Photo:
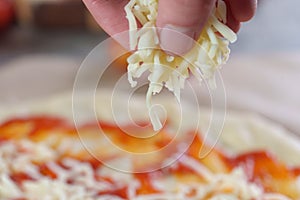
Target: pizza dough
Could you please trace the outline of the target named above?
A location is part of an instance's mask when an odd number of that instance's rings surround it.
[[[98,119],[109,122],[117,121],[118,124],[126,123],[131,118],[135,121],[149,120],[143,96],[135,96],[128,105],[126,93],[118,92],[113,94],[112,91],[106,90],[96,91],[95,102],[89,96],[85,91],[79,92],[75,101],[75,110],[72,110],[72,93],[65,93],[42,99],[38,99],[33,102],[24,102],[24,105],[17,105],[13,107],[5,107],[5,105],[0,105],[0,122],[11,117],[46,114],[64,117],[72,121],[75,115],[75,123],[83,123]],[[279,125],[256,114],[231,111],[227,111],[224,127],[217,142],[218,146],[233,154],[238,154],[244,152],[261,149],[266,149],[274,154],[289,165],[293,166],[300,165],[300,141],[299,137],[289,132]],[[184,111],[191,117],[187,120],[183,120],[182,127],[189,128],[192,126],[198,125],[202,134],[206,134],[208,130],[208,126],[211,118],[211,111],[206,108],[199,108],[199,113],[195,113],[195,108],[184,105]],[[170,101],[169,97],[157,98],[155,102],[164,105],[171,123],[176,125],[180,119],[178,107],[175,102]],[[214,112],[216,119],[224,117],[221,113]],[[130,116],[127,115],[127,104],[130,112]],[[199,124],[194,123],[199,121]],[[93,102],[95,104],[95,111]],[[216,138],[216,136],[211,137]]]

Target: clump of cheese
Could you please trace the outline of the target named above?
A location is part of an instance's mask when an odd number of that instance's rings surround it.
[[[164,86],[172,92],[173,92],[178,101],[180,101],[180,90],[184,87],[185,79],[189,77],[189,71],[200,80],[207,80],[211,88],[215,87],[214,75],[216,70],[227,61],[230,51],[228,47],[229,43],[236,41],[236,34],[230,28],[226,26],[226,3],[222,0],[218,0],[216,6],[213,11],[197,42],[194,48],[183,57],[175,57],[167,55],[159,46],[159,40],[155,25],[157,14],[158,0],[130,0],[125,9],[129,25],[129,41],[131,50],[136,50],[128,59],[128,79],[132,87],[136,86],[137,82],[133,78],[138,78],[146,71],[150,72],[148,78],[150,82],[146,98],[147,105],[154,130],[159,130],[162,125],[156,113],[151,111],[151,96],[160,92]],[[137,30],[139,22],[143,26]]]

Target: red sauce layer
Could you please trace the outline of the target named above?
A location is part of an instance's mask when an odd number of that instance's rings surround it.
[[[198,160],[199,151],[210,147],[204,144],[200,137],[196,136],[186,153],[205,165],[213,171],[217,173],[220,169],[226,172],[230,171],[238,166],[243,168],[249,180],[258,184],[267,191],[281,192],[292,197],[300,197],[288,186],[283,188],[283,185],[292,184],[300,174],[300,168],[290,168],[278,160],[271,154],[266,151],[260,151],[245,153],[234,157],[228,156],[220,150],[214,148],[208,156]],[[76,134],[77,129],[64,120],[59,118],[51,117],[30,117],[26,118],[17,118],[7,121],[0,125],[0,143],[9,140],[18,140],[24,138],[35,140],[42,134],[52,134],[56,132],[63,132],[67,136],[71,134]],[[152,186],[152,180],[167,173],[183,176],[189,174],[193,175],[194,171],[180,164],[175,169],[173,168],[168,170],[164,169],[149,173],[141,173],[135,174],[136,179],[141,183],[136,192],[140,194],[155,193],[161,192]],[[135,137],[129,136],[118,127],[111,124],[100,122],[102,123],[92,123],[81,127],[84,128],[98,128],[99,125],[105,134],[115,134],[116,140],[124,145],[137,143],[138,141]],[[172,139],[165,134],[168,130],[163,130],[158,139],[154,141],[154,147],[160,148],[167,145]],[[112,190],[101,192],[98,195],[108,194],[117,195],[123,198],[127,198],[127,188],[123,187]],[[26,180],[33,180],[27,173],[15,173],[10,176],[19,185]],[[57,178],[57,175],[46,166],[44,163],[38,164],[41,174],[53,179]],[[90,163],[94,170],[101,168],[101,163],[96,159],[88,158],[90,159],[81,159],[81,161]],[[107,181],[107,177],[95,177],[98,179]],[[141,145],[147,145],[147,141],[141,141]],[[60,160],[55,161],[60,165]],[[222,168],[215,165],[222,165]],[[113,183],[110,179],[109,181]]]

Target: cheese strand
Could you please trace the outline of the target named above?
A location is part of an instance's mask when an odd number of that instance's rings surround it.
[[[226,5],[223,0],[218,0],[213,12],[198,39],[195,46],[192,50],[182,57],[176,56],[177,57],[169,56],[160,49],[158,37],[156,30],[155,24],[157,16],[158,0],[130,0],[125,7],[126,16],[129,23],[129,35],[130,49],[135,51],[128,59],[128,80],[133,88],[137,83],[134,79],[140,77],[144,72],[149,71],[148,79],[150,83],[146,98],[148,111],[154,130],[158,130],[162,128],[162,124],[158,116],[154,110],[150,110],[152,106],[150,102],[153,95],[157,94],[165,87],[175,94],[176,99],[180,102],[180,90],[184,88],[184,82],[189,76],[189,71],[200,80],[207,80],[212,89],[216,87],[214,76],[217,69],[227,61],[230,51],[228,47],[229,43],[235,42],[237,38],[236,34],[228,27],[222,23],[226,23]],[[137,23],[143,25],[141,29],[137,30]]]

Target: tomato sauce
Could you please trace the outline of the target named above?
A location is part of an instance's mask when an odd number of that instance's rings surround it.
[[[140,186],[137,191],[138,194],[144,194],[155,193],[159,193],[160,191],[156,189],[153,185],[152,181],[155,177],[155,176],[159,175],[160,171],[155,171],[157,172],[145,173],[139,173],[135,174],[135,178],[140,181]]]
[[[197,134],[186,153],[209,167],[214,159],[218,159],[219,163],[225,166],[225,173],[228,169],[229,171],[239,166],[243,168],[249,181],[257,183],[259,185],[267,191],[276,191],[271,183],[275,181],[289,180],[294,181],[298,175],[300,177],[300,167],[296,168],[290,168],[278,160],[272,155],[266,151],[258,151],[241,154],[235,157],[229,156],[214,147],[207,158],[199,159],[199,151],[204,148],[211,148],[205,144]],[[7,134],[4,138],[1,133],[5,133],[9,127],[16,126],[26,123],[30,123],[32,127],[27,135],[29,138],[34,135],[38,135],[42,132],[48,132],[55,133],[50,130],[62,130],[63,132],[76,133],[76,129],[63,119],[51,117],[31,117],[29,118],[18,118],[10,120],[0,125],[0,143],[7,140]],[[139,194],[157,193],[161,192],[152,185],[152,180],[158,177],[164,172],[161,170],[149,173],[138,173],[133,176],[141,183],[136,192]],[[117,126],[107,123],[100,122],[98,123],[93,123],[82,126],[82,128],[98,128],[99,125],[105,134],[119,134],[120,140],[125,145],[136,141],[136,138],[127,135]],[[103,192],[99,192],[98,195],[108,194],[112,195],[116,195],[126,199],[128,196],[126,186]],[[167,170],[167,173],[193,174],[194,172],[187,167],[179,163],[176,168]],[[27,173],[16,173],[11,175],[11,179],[20,185],[24,180],[33,180]],[[40,173],[53,179],[57,178],[57,175],[44,164],[39,164]],[[154,142],[158,148],[165,146],[170,142],[171,138],[167,137],[161,137]],[[96,159],[81,160],[81,161],[90,163],[93,169],[96,170],[103,165]],[[94,177],[98,180],[103,180],[111,182],[113,185],[113,181],[104,177]],[[63,167],[62,163],[59,161],[55,161]],[[212,156],[214,156],[213,160],[207,159]]]
[[[10,177],[16,184],[21,185],[22,185],[22,182],[25,181],[30,180],[34,180],[33,178],[26,173],[22,172],[17,172],[19,173],[14,173],[11,175],[10,176]]]
[[[127,189],[128,191],[127,187],[120,187],[122,188],[118,188],[105,191],[98,192],[99,197],[100,196],[103,195],[114,195],[118,196],[122,198],[128,199]]]
[[[56,179],[57,177],[57,176],[46,164],[42,164],[39,166],[39,170],[41,174],[48,177],[52,179]]]

